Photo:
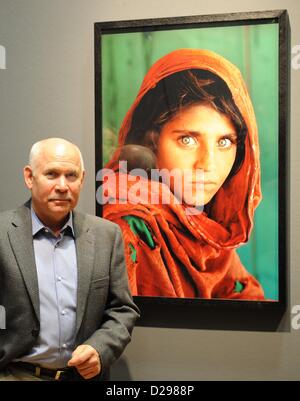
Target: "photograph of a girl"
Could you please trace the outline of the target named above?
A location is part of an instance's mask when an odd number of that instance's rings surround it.
[[[103,217],[113,221],[122,228],[130,286],[133,295],[186,298],[264,300],[263,287],[241,262],[236,249],[248,241],[253,227],[254,212],[261,199],[258,133],[253,107],[245,84],[239,70],[229,61],[212,51],[199,49],[178,49],[167,54],[154,63],[145,76],[137,97],[126,114],[119,132],[118,148],[106,166],[114,169],[118,160],[130,160],[135,151],[137,156],[134,168],[144,168],[145,160],[138,154],[146,148],[145,153],[153,154],[150,163],[158,169],[192,171],[190,182],[184,182],[190,189],[186,198],[183,192],[181,202],[151,204],[149,197],[141,202],[109,202],[103,206]],[[169,185],[159,181],[153,186],[150,178],[143,178],[145,186],[160,193],[170,192],[170,200],[178,197],[171,179]],[[203,186],[200,200],[194,188],[198,180]],[[201,213],[186,213],[186,209],[202,206]],[[117,190],[115,198],[123,199],[122,190]],[[202,178],[197,179],[196,170],[204,172]]]

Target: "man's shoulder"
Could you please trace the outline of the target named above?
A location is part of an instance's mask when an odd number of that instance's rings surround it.
[[[27,201],[27,202],[20,206],[14,209],[7,210],[0,212],[0,218],[3,222],[3,220],[7,220],[9,221],[15,217],[16,216],[21,215],[28,214],[28,211],[30,211],[30,201]]]
[[[0,212],[0,220],[2,223],[6,221],[8,222],[12,220],[18,211],[18,209],[10,209],[12,210],[8,210]]]
[[[13,209],[0,212],[0,225],[1,229],[0,232],[0,236],[2,239],[3,235],[6,235],[7,230],[14,225],[18,226],[20,221],[19,217],[20,213],[20,208],[16,208],[18,209]]]

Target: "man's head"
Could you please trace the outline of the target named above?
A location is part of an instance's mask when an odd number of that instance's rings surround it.
[[[61,138],[50,138],[38,142],[33,145],[30,152],[29,165],[25,166],[24,171],[24,177],[26,185],[31,192],[32,196],[32,205],[36,213],[43,223],[52,228],[59,228],[66,218],[70,211],[74,209],[78,201],[85,173],[82,156],[77,146]]]

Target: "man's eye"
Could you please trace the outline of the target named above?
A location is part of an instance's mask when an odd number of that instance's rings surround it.
[[[184,136],[180,138],[180,141],[183,145],[188,146],[193,146],[197,144],[197,142],[194,137],[188,136]]]
[[[67,178],[72,180],[76,180],[78,176],[76,173],[71,173],[67,175]]]
[[[55,173],[53,172],[47,172],[46,175],[47,177],[51,178],[55,177]]]

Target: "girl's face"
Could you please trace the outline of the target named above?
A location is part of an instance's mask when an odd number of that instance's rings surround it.
[[[171,176],[170,189],[187,204],[193,206],[203,206],[209,202],[221,187],[228,176],[234,163],[237,150],[237,132],[231,120],[224,114],[217,111],[210,105],[203,103],[199,103],[185,108],[180,111],[169,121],[163,126],[158,138],[157,149],[157,168],[171,170],[175,169],[181,173],[181,186]]]

